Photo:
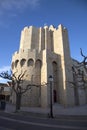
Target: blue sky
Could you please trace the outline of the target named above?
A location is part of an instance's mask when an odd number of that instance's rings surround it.
[[[0,60],[1,58],[0,65],[0,72],[3,71],[10,69],[11,61],[13,53],[19,49],[20,40],[21,30],[26,26],[30,26],[32,25],[38,27],[43,27],[45,24],[49,26],[49,25],[53,24],[56,28],[59,24],[63,24],[68,30],[70,46],[71,56],[72,57],[77,60],[81,61],[82,59],[81,55],[80,54],[80,48],[82,48],[84,54],[87,55],[87,0],[0,0]],[[0,80],[1,83],[3,81],[1,80]]]

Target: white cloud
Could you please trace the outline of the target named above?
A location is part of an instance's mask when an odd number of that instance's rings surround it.
[[[40,3],[41,0],[0,0],[0,27],[2,27],[6,28],[10,25],[8,24],[7,24],[4,22],[6,18],[8,19],[13,18],[17,16],[21,13],[23,12],[28,8],[32,10],[35,10],[39,7]]]
[[[0,68],[0,74],[1,72],[10,71],[11,67],[12,66],[4,66]],[[0,77],[0,83],[5,83],[9,80],[5,79],[4,79]]]
[[[8,80],[6,79],[0,78],[0,83],[7,83]]]
[[[0,77],[0,81],[2,81],[4,79]]]
[[[39,6],[40,2],[39,4],[40,0],[0,0],[0,14],[4,13],[6,11],[15,10],[19,10],[19,11],[24,9],[28,7],[31,8],[37,8],[35,7]]]
[[[11,66],[4,66],[0,68],[0,72],[7,71],[9,71],[11,68]]]

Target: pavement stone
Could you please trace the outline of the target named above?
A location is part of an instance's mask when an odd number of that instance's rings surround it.
[[[64,115],[63,116],[65,115],[66,117],[67,115],[70,116],[76,116],[74,115],[79,116],[87,116],[87,104],[85,105],[80,106],[68,107],[63,107],[63,106],[58,104],[54,104],[53,107],[53,113],[54,117],[60,116]],[[20,112],[26,115],[28,114],[31,115],[37,116],[38,115],[39,116],[48,117],[50,112],[50,109],[48,108],[32,107],[21,107]],[[5,112],[11,113],[15,112],[15,105],[13,105],[9,103],[7,103],[6,106]]]

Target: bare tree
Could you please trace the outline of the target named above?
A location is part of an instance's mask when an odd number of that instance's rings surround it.
[[[39,87],[40,88],[42,86],[44,86],[48,84],[49,83],[44,83],[44,82],[41,84],[33,84],[33,83],[25,85],[24,88],[22,85],[25,80],[23,79],[25,75],[26,71],[22,73],[21,73],[17,76],[16,72],[14,73],[12,73],[12,70],[10,73],[7,71],[5,72],[0,73],[0,77],[5,78],[3,79],[8,79],[9,81],[8,82],[9,86],[11,86],[14,91],[16,95],[16,111],[19,110],[20,110],[21,104],[21,98],[24,93],[30,89],[31,89],[31,86]]]
[[[80,47],[80,53],[83,58],[84,59],[80,62],[78,62],[78,66],[75,66],[75,69],[76,67],[79,72],[78,74],[82,77],[81,81],[79,81],[84,83],[84,87],[86,87],[87,89],[87,56],[84,55],[82,49]],[[83,70],[81,70],[82,67]]]
[[[74,88],[74,92],[76,99],[76,105],[80,104],[79,103],[78,94],[79,96],[78,92],[78,89],[84,89],[85,91],[86,99],[87,101],[87,92],[86,94],[87,86],[87,56],[84,55],[81,48],[80,49],[80,53],[83,58],[83,59],[81,62],[77,62],[76,66],[74,63],[72,69],[73,77],[73,81],[72,82],[68,82],[72,84]]]
[[[77,78],[78,77],[79,78],[77,82],[81,83],[85,83],[86,85],[87,79],[87,56],[84,55],[81,48],[80,49],[80,53],[83,58],[84,59],[80,62],[78,62],[78,65],[73,65],[72,70],[74,78],[74,82]]]
[[[83,61],[79,63],[79,65],[84,67],[86,74],[87,72],[87,56],[84,55],[82,49],[80,47],[80,53],[83,58]]]
[[[20,73],[17,77],[16,73],[14,73],[10,72],[10,73],[8,71],[0,73],[0,77],[5,78],[3,79],[7,79],[12,82],[8,82],[8,83],[12,88],[14,91],[16,95],[16,111],[20,109],[21,104],[21,100],[22,94],[24,94],[27,90],[31,89],[31,86],[34,86],[39,87],[39,86],[32,84],[27,84],[24,88],[22,85],[23,81],[24,82],[23,78],[26,72],[26,71],[22,73]]]

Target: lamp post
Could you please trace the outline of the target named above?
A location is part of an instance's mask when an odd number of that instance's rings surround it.
[[[50,88],[50,117],[53,118],[53,111],[52,98],[52,85],[53,79],[52,75],[49,76]]]

